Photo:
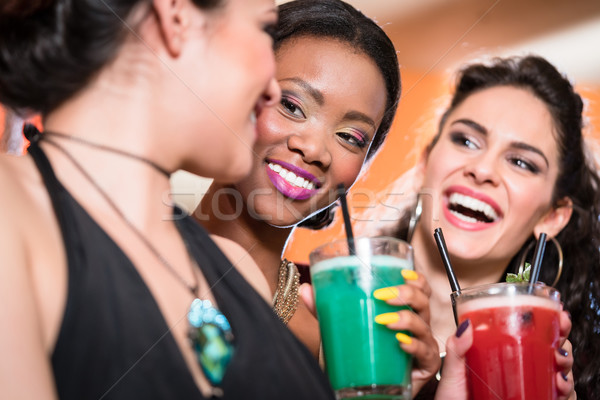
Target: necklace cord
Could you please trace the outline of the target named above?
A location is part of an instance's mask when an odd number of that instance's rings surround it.
[[[45,130],[40,139],[44,139],[44,136],[53,136],[69,140],[89,147],[116,154],[124,157],[129,158],[145,163],[163,175],[169,177],[171,173],[153,161],[136,154],[127,151],[101,144],[96,143],[79,137],[53,131]]]
[[[75,158],[63,147],[54,141],[42,135],[40,139],[53,146],[67,157],[76,168],[97,191],[103,198],[114,212],[118,215],[137,237],[167,270],[198,299],[199,283],[198,278],[194,269],[194,263],[190,261],[192,268],[192,273],[195,279],[194,284],[191,284],[179,274],[176,270],[158,250],[125,215],[108,195]],[[104,148],[105,151],[114,151],[118,154],[125,155],[114,149]],[[154,164],[151,161],[133,156],[141,161]],[[183,240],[189,255],[189,249],[186,240],[182,237]],[[132,156],[130,153],[124,153],[128,156]],[[65,135],[66,139],[72,137]]]

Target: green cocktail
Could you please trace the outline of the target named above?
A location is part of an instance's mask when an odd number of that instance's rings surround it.
[[[347,243],[325,245],[311,253],[311,277],[314,288],[315,300],[322,338],[326,369],[332,385],[339,398],[388,399],[410,399],[410,377],[412,357],[401,349],[395,337],[396,332],[374,322],[375,317],[380,314],[399,311],[402,307],[390,306],[386,302],[373,298],[373,292],[377,289],[404,284],[401,269],[413,269],[412,250],[407,243],[391,238],[364,238],[356,240],[356,256],[347,255]]]

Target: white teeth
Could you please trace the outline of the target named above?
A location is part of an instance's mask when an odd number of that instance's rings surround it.
[[[254,124],[256,124],[257,119],[256,112],[254,111],[252,111],[250,115],[250,121]]]
[[[464,215],[452,210],[450,210],[451,213],[459,219],[465,221],[465,222],[474,223],[478,222],[477,219],[470,217]]]
[[[312,190],[314,189],[314,184],[306,179],[302,177],[298,176],[294,173],[285,169],[280,164],[269,163],[268,166],[270,169],[277,173],[290,184],[297,187]]]
[[[488,204],[482,201],[469,196],[457,193],[452,193],[449,197],[449,203],[459,205],[465,208],[471,209],[471,210],[485,214],[491,221],[495,221],[498,217],[498,216],[494,209]],[[477,220],[473,218],[465,216],[455,212],[452,213],[457,216],[461,216],[463,220],[470,222],[476,222]]]

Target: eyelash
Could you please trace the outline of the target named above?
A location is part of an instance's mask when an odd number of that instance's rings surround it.
[[[451,133],[450,138],[451,142],[457,145],[458,145],[469,148],[469,149],[473,148],[474,145],[476,149],[480,147],[479,146],[465,134],[458,132],[454,132],[456,133]]]
[[[298,118],[305,118],[305,115],[301,108],[294,101],[290,100],[287,96],[283,95],[281,99],[280,103],[284,109],[285,112],[293,117]],[[301,114],[300,116],[295,113],[295,111],[299,111]]]
[[[538,167],[534,164],[519,157],[514,156],[510,156],[512,157],[509,157],[509,162],[510,162],[514,165],[519,168],[524,169],[534,174],[538,174],[540,171]]]
[[[365,148],[367,146],[367,142],[362,134],[359,138],[358,136],[350,133],[348,132],[338,132],[337,135],[346,142],[350,144],[350,145],[358,148],[361,149]]]

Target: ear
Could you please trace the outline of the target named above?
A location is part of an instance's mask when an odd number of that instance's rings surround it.
[[[167,49],[172,56],[176,58],[180,54],[185,36],[185,31],[189,23],[189,7],[189,1],[185,0],[153,0],[153,6],[159,21],[160,30]]]
[[[568,224],[572,214],[573,204],[571,198],[565,197],[559,201],[557,206],[552,208],[548,213],[544,215],[534,228],[534,234],[536,238],[539,238],[540,233],[545,232],[550,237],[554,237],[559,234],[562,229]]]

